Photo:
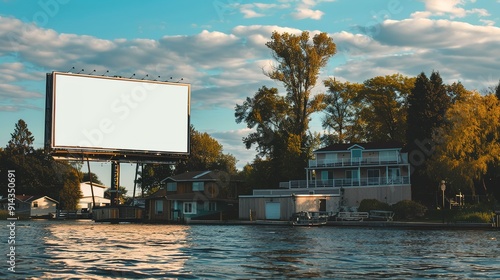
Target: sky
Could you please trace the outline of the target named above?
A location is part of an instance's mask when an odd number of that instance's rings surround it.
[[[0,0],[0,146],[6,146],[17,120],[24,119],[35,138],[34,148],[44,147],[45,83],[46,73],[76,69],[81,73],[144,77],[146,75],[168,81],[181,81],[191,85],[191,123],[197,131],[206,132],[223,146],[224,152],[236,157],[239,170],[257,155],[253,147],[247,151],[241,139],[252,131],[244,124],[235,122],[234,109],[263,86],[276,87],[283,93],[282,85],[269,79],[262,72],[275,64],[270,50],[264,44],[270,40],[273,31],[297,34],[307,30],[312,35],[322,32],[327,32],[336,45],[337,53],[321,71],[319,81],[333,77],[338,80],[361,83],[370,78],[398,73],[412,77],[424,72],[429,76],[432,71],[438,71],[445,83],[461,82],[467,89],[481,91],[497,85],[500,77],[500,0],[286,0],[261,2],[229,0],[138,1],[58,0]],[[135,164],[124,163],[121,167],[121,184],[132,194]],[[91,169],[106,185],[110,185],[110,164],[105,162],[91,164]],[[311,120],[311,131],[321,131],[321,113],[316,113]],[[314,89],[314,93],[326,92],[320,81]]]

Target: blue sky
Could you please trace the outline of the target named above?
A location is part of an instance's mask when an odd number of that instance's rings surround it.
[[[183,81],[192,85],[191,106],[191,122],[199,132],[207,132],[224,146],[224,153],[231,153],[239,160],[238,168],[253,160],[256,151],[245,149],[241,139],[250,132],[243,124],[235,124],[233,108],[263,85],[283,88],[262,74],[262,70],[273,64],[271,53],[265,46],[273,31],[296,33],[306,30],[313,34],[326,31],[337,45],[337,53],[322,71],[320,80],[331,77],[352,82],[361,82],[372,77],[397,73],[409,76],[439,71],[444,81],[448,83],[461,81],[468,89],[482,91],[497,84],[500,77],[500,0],[494,0],[328,0],[276,1],[262,2],[227,0],[142,1],[52,0],[23,1],[0,0],[0,146],[6,145],[18,119],[24,119],[36,138],[35,147],[43,147],[44,120],[45,72],[85,69],[84,73],[109,71],[109,75],[145,75]],[[122,184],[131,190],[135,166],[125,163],[122,167]],[[95,162],[92,167],[105,184],[109,184],[109,164]],[[315,114],[310,129],[321,132],[320,114]],[[314,92],[325,92],[323,85],[318,84]]]

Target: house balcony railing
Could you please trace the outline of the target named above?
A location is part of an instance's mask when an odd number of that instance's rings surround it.
[[[330,179],[323,179],[309,180],[309,182],[306,180],[297,180],[286,182],[280,182],[280,188],[290,189],[299,188],[313,188],[344,187],[367,186],[376,186],[399,185],[405,185],[410,184],[410,176],[401,176],[399,177],[390,178],[382,177],[375,177],[355,179],[350,178]]]
[[[405,163],[398,158],[390,157],[365,157],[360,159],[354,158],[346,158],[338,160],[324,159],[317,159],[309,160],[309,168],[318,167],[340,167],[363,166],[372,166],[381,165],[400,164]]]

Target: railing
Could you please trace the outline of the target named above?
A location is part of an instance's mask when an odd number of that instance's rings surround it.
[[[400,185],[410,184],[410,176],[401,176],[393,178],[379,177],[375,177],[356,179],[349,178],[331,179],[323,179],[311,180],[308,182],[305,180],[300,180],[285,182],[280,182],[280,188],[283,189],[306,188],[315,188],[338,187],[368,186]]]
[[[389,157],[365,157],[360,159],[356,158],[347,158],[334,161],[329,159],[319,159],[309,160],[309,167],[342,167],[359,166],[382,165],[395,164],[399,164],[404,163],[399,158]]]

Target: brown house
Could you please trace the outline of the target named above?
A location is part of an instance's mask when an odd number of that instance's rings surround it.
[[[161,188],[155,193],[146,199],[146,220],[152,222],[188,222],[191,220],[225,220],[238,218],[238,203],[236,190],[237,182],[231,179],[227,173],[215,171],[193,171],[169,177],[161,181]]]

